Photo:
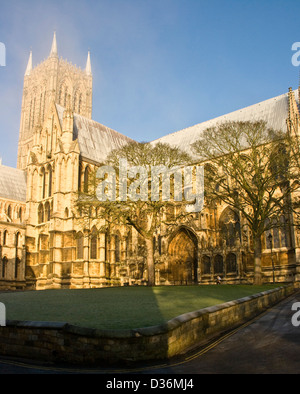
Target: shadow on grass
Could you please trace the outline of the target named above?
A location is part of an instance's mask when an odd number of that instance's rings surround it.
[[[157,299],[151,287],[121,287],[119,288],[83,289],[67,289],[35,291],[28,291],[13,293],[0,293],[0,301],[6,305],[7,319],[11,320],[34,321],[48,321],[65,322],[83,327],[101,329],[128,329],[156,325],[161,323],[165,320],[160,310]]]
[[[103,330],[134,330],[133,333],[138,333],[138,328],[152,327],[154,333],[156,329],[152,326],[158,326],[179,315],[243,297],[269,289],[276,286],[250,286],[228,285],[217,286],[186,286],[130,287],[91,289],[69,289],[0,293],[0,301],[6,305],[7,320],[50,322],[63,322],[79,327]],[[168,352],[168,340],[166,335],[165,340],[159,342],[160,354],[167,358]]]

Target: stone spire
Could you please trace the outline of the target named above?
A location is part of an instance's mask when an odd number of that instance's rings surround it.
[[[86,65],[85,71],[87,75],[91,75],[92,74],[91,65],[90,55],[90,51],[88,51],[88,55]]]
[[[25,76],[31,75],[30,74],[32,70],[32,51],[30,51],[29,59],[28,62],[27,67],[25,72]]]
[[[57,46],[56,36],[56,32],[54,32],[53,41],[52,40],[52,45],[50,53],[50,57],[58,57]]]

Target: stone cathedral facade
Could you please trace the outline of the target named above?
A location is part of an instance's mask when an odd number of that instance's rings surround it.
[[[109,150],[122,146],[132,140],[118,132],[92,120],[92,75],[90,53],[88,55],[85,69],[81,69],[58,57],[56,38],[55,34],[48,59],[33,68],[31,52],[25,73],[18,148],[17,169],[0,164],[0,289],[90,288],[94,287],[145,284],[147,280],[145,248],[137,232],[132,228],[115,225],[109,233],[103,230],[105,223],[93,212],[85,226],[75,209],[75,202],[79,191],[85,191],[92,171],[103,163]],[[155,251],[156,284],[173,284],[214,283],[218,274],[228,283],[251,283],[253,279],[253,253],[251,245],[251,234],[243,230],[243,219],[229,207],[221,205],[212,210],[207,208],[194,215],[193,222],[188,226],[183,223],[169,236],[160,228],[153,240]],[[290,89],[288,93],[163,137],[159,141],[183,147],[189,151],[189,147],[206,127],[225,120],[266,120],[271,127],[287,131],[292,126],[298,134],[299,124],[299,92]],[[272,230],[273,246],[268,245],[267,234],[263,242],[262,272],[264,282],[271,282],[274,271],[277,282],[296,281],[300,280],[300,232],[282,217],[282,227]]]

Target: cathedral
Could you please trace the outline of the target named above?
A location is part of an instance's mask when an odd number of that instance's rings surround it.
[[[91,173],[104,162],[109,151],[123,146],[132,140],[118,132],[92,120],[92,96],[93,82],[90,53],[88,53],[85,70],[75,66],[58,56],[55,32],[48,59],[33,68],[31,52],[25,71],[16,169],[0,164],[0,286],[1,290],[68,288],[92,288],[108,286],[143,285],[147,283],[147,266],[143,241],[135,230],[129,226],[115,226],[113,232],[104,232],[104,220],[92,215],[87,226],[82,227],[82,221],[78,219],[75,207],[78,191],[86,191]],[[208,284],[215,283],[216,276],[221,276],[223,283],[253,283],[253,252],[251,248],[251,235],[243,230],[243,219],[230,208],[221,204],[213,210],[207,207],[193,216],[193,222],[188,226],[183,223],[170,235],[159,230],[153,240],[155,264],[155,281],[156,285]],[[270,127],[286,132],[291,121],[298,126],[300,88],[270,99],[165,136],[153,142],[164,142],[174,146],[184,147],[190,154],[190,147],[207,127],[225,121],[265,120]],[[262,240],[262,265],[263,283],[271,282],[274,274],[277,283],[300,281],[300,232],[296,227],[286,225],[272,230],[273,244],[272,250],[266,239]]]

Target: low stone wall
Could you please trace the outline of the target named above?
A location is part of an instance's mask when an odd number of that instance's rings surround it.
[[[287,285],[240,299],[179,316],[162,325],[151,327],[129,330],[103,330],[83,328],[70,325],[66,323],[42,322],[7,321],[7,327],[0,327],[0,354],[10,356],[57,362],[65,362],[74,364],[97,365],[119,362],[127,362],[165,359],[176,355],[224,331],[235,327],[243,322],[252,318],[278,302],[294,292],[294,285]]]

